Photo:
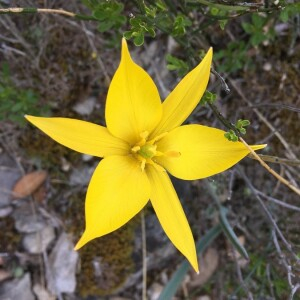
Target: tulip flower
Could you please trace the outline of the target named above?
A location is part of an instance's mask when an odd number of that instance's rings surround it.
[[[188,260],[197,273],[198,264],[193,236],[186,217],[168,174],[184,180],[193,180],[208,177],[221,172],[231,167],[247,155],[249,151],[242,143],[228,141],[224,136],[224,131],[214,128],[195,124],[181,126],[197,105],[207,87],[212,59],[212,48],[208,51],[201,63],[185,76],[162,103],[156,85],[148,74],[132,60],[125,39],[122,39],[121,61],[108,90],[105,112],[106,127],[79,120],[66,118],[49,118],[26,116],[27,120],[60,144],[79,152],[103,158],[94,171],[86,193],[85,211],[86,229],[74,249],[79,249],[91,240],[109,233],[121,227],[142,210],[149,200],[152,205],[162,227],[173,244]],[[251,146],[253,150],[264,148],[265,145]]]

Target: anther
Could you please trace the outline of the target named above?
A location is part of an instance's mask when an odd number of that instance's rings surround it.
[[[181,153],[177,151],[170,150],[170,151],[165,152],[164,155],[169,157],[176,158],[181,156]]]

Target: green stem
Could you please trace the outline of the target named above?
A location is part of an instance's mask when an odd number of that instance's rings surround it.
[[[226,128],[230,130],[233,130],[237,136],[240,136],[240,134],[239,132],[233,124],[224,117],[214,104],[208,102],[209,107],[211,108],[215,115]]]

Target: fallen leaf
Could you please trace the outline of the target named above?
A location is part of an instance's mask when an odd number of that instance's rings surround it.
[[[45,184],[41,185],[41,186],[37,188],[37,190],[33,192],[33,198],[36,202],[41,203],[43,203],[45,201],[47,193],[47,189]]]
[[[233,260],[237,260],[237,262],[241,268],[243,268],[249,264],[249,260],[246,259],[242,257],[240,253],[235,249],[234,249],[230,243],[227,243],[227,253],[229,257]],[[245,238],[246,237],[242,235],[238,237],[238,239],[241,245],[244,246],[246,241]]]
[[[1,270],[0,268],[0,282],[3,281],[8,278],[12,276],[13,275],[9,272],[5,270]]]
[[[209,248],[206,252],[202,259],[199,262],[200,267],[200,271],[199,275],[194,273],[191,276],[191,281],[189,282],[189,286],[192,287],[199,287],[199,286],[204,284],[208,281],[215,271],[218,265],[219,260],[219,256],[217,250],[213,248]]]
[[[45,181],[47,176],[47,172],[45,171],[35,171],[25,175],[19,180],[17,182],[14,187],[12,191],[13,192],[13,196],[15,199],[22,198],[26,197],[30,195]]]

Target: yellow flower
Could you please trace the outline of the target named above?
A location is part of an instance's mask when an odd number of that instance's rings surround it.
[[[95,170],[88,187],[85,206],[86,229],[75,247],[77,250],[91,240],[109,233],[121,227],[143,209],[149,199],[165,232],[177,249],[186,257],[198,273],[198,265],[194,240],[187,220],[177,195],[166,171],[180,179],[192,180],[210,176],[230,168],[249,153],[242,143],[227,141],[222,130],[199,125],[181,125],[191,113],[203,95],[209,79],[212,56],[212,49],[210,49],[200,64],[187,74],[162,103],[156,86],[148,74],[131,59],[125,39],[123,39],[121,61],[109,88],[105,111],[106,127],[78,120],[65,118],[46,118],[26,116],[27,120],[58,142],[76,151],[103,158]],[[255,150],[262,148],[266,145],[251,146]]]

